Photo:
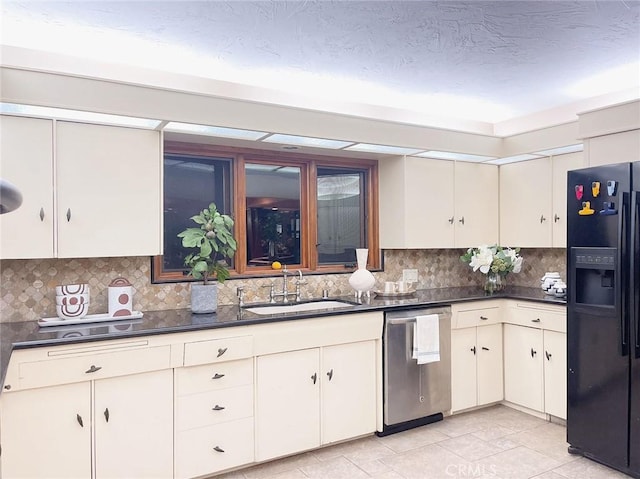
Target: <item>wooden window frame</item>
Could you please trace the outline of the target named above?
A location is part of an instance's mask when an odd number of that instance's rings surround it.
[[[368,269],[375,270],[381,268],[381,258],[378,235],[379,227],[378,204],[378,162],[374,160],[337,157],[303,153],[285,152],[172,141],[165,141],[164,152],[170,155],[190,155],[201,157],[230,158],[232,177],[231,214],[235,221],[234,233],[238,246],[234,261],[234,268],[231,272],[231,278],[272,276],[279,274],[268,267],[248,266],[246,249],[247,245],[246,233],[238,233],[246,231],[246,188],[244,171],[246,163],[275,164],[299,167],[301,171],[300,209],[301,213],[301,236],[300,254],[301,264],[291,266],[306,273],[315,273],[326,274],[351,272],[355,266],[355,257],[353,265],[325,264],[318,264],[318,255],[314,253],[317,239],[317,168],[340,168],[361,170],[366,172],[365,219],[366,223],[368,255]],[[194,280],[180,272],[163,272],[163,255],[152,257],[152,283],[183,282]]]

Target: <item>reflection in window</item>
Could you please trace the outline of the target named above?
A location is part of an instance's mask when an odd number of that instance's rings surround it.
[[[249,267],[269,266],[275,260],[287,265],[300,264],[300,224],[301,172],[299,167],[288,167],[276,165],[245,163],[246,192],[246,227],[247,261]]]
[[[189,219],[214,201],[220,211],[229,214],[230,196],[229,161],[221,158],[206,158],[172,155],[165,155],[164,166],[164,246],[163,267],[164,271],[186,271],[184,264],[184,256],[189,253],[182,247],[181,239],[176,236],[187,227],[193,227],[193,222]]]
[[[317,168],[317,198],[318,264],[342,264],[355,262],[355,248],[366,247],[366,223],[364,215],[365,208],[364,187],[364,171],[330,168]]]

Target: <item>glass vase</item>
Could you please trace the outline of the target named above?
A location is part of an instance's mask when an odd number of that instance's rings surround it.
[[[489,272],[487,273],[484,285],[484,290],[486,294],[491,295],[501,291],[505,288],[506,284],[506,276],[502,275],[498,273]]]

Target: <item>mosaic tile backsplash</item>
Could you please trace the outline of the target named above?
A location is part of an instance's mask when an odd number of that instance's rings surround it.
[[[56,316],[55,305],[55,285],[89,282],[91,299],[89,314],[106,313],[108,308],[107,295],[109,282],[118,277],[125,277],[132,283],[134,290],[134,310],[143,311],[188,308],[190,293],[189,283],[152,284],[150,278],[151,262],[149,257],[127,257],[121,258],[14,260],[0,260],[0,322],[24,321]],[[417,269],[419,274],[418,289],[482,285],[485,276],[458,260],[464,249],[443,249],[439,250],[385,250],[384,255],[384,270],[373,272],[378,284],[402,279],[402,269]],[[522,273],[508,275],[507,283],[512,285],[538,287],[540,278],[548,271],[559,271],[562,278],[566,278],[566,249],[524,249],[520,252],[524,259]],[[218,304],[230,304],[236,302],[236,287],[243,285],[245,292],[245,302],[259,302],[267,300],[268,289],[260,287],[278,279],[272,278],[232,279],[218,286]],[[322,290],[328,289],[330,296],[341,296],[353,294],[348,282],[350,272],[340,274],[306,275],[307,284],[302,287],[304,298],[321,297]]]

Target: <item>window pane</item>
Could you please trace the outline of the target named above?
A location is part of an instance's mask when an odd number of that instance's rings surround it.
[[[221,158],[207,158],[166,155],[164,162],[164,249],[163,266],[164,271],[186,271],[184,264],[184,258],[188,252],[182,247],[181,239],[176,236],[188,227],[196,226],[190,218],[206,207],[212,202],[216,203],[219,210],[229,215],[230,191],[229,161]]]
[[[299,167],[264,164],[256,164],[246,163],[245,168],[246,190],[246,225],[247,259],[249,267],[269,266],[275,259],[284,264],[300,264],[300,224],[301,172]]]
[[[366,247],[366,225],[364,211],[364,186],[365,172],[356,170],[318,168],[317,175],[317,194],[318,264],[342,264],[355,262],[355,248]]]

